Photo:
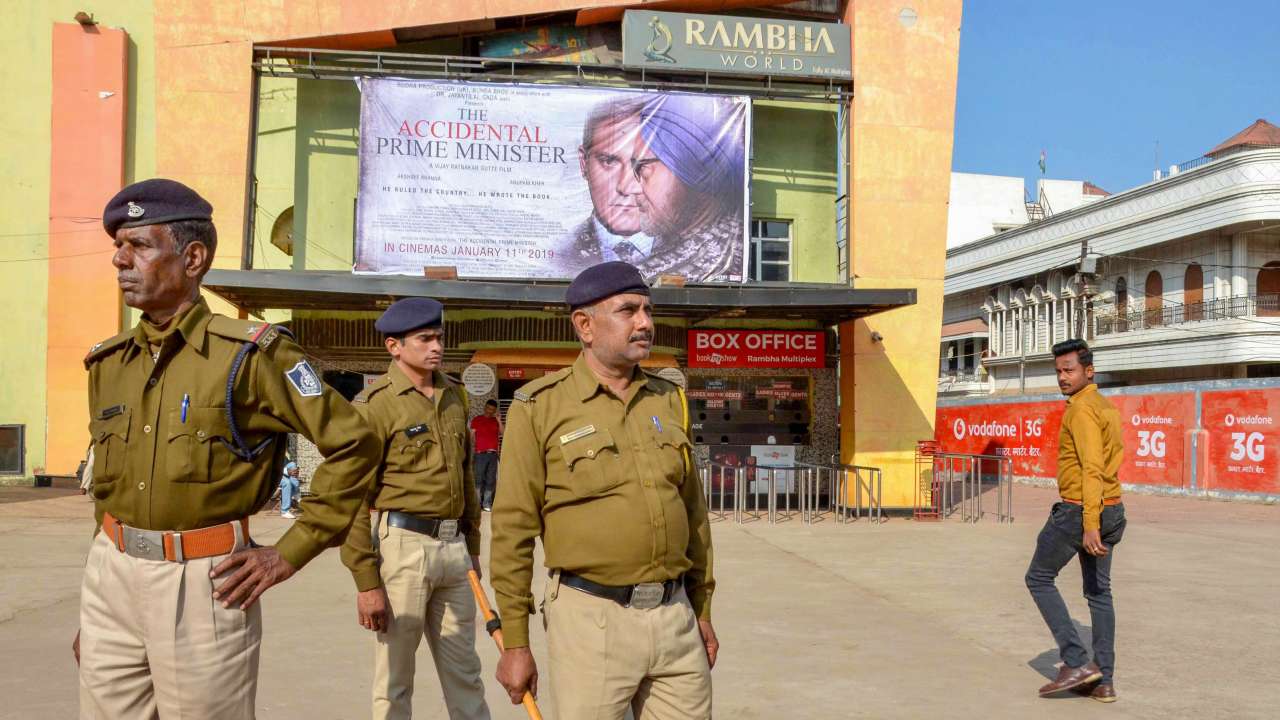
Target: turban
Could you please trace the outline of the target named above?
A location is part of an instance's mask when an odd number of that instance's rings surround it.
[[[663,94],[653,96],[645,105],[641,113],[641,134],[654,155],[686,185],[701,192],[724,195],[743,187],[744,141],[743,134],[746,106],[727,98],[689,94]]]

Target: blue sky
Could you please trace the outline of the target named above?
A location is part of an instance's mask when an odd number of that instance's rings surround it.
[[[1157,140],[1161,168],[1195,158],[1260,117],[1280,126],[1280,1],[1126,0],[1115,2],[1062,2],[1055,0],[965,0],[961,38],[953,171],[1026,177],[1033,189],[1040,149],[1047,152],[1047,178],[1089,180],[1113,193],[1151,181]]]

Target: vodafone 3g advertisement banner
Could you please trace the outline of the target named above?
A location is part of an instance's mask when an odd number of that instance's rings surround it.
[[[696,329],[687,331],[688,367],[735,368],[821,368],[825,366],[825,335],[822,331]]]
[[[1191,478],[1187,466],[1190,460],[1188,433],[1195,427],[1195,397],[1193,392],[1140,395],[1112,395],[1107,397],[1118,409],[1122,422],[1125,451],[1124,462],[1119,473],[1122,483],[1184,486]]]
[[[944,451],[1007,456],[1012,458],[1014,475],[1050,479],[1056,478],[1058,438],[1066,402],[1052,402],[990,404],[938,408],[936,438]],[[1141,395],[1111,395],[1107,397],[1120,412],[1126,457],[1119,473],[1123,483],[1183,486],[1188,478],[1188,434],[1195,426],[1195,394],[1190,392]]]
[[[1064,405],[1060,402],[1036,402],[943,407],[937,409],[936,438],[944,451],[951,452],[1007,456],[1012,458],[1015,476],[1053,478],[1056,472],[1056,446]]]
[[[1208,436],[1208,483],[1201,483],[1206,489],[1248,492],[1280,493],[1280,460],[1276,457],[1280,449],[1280,389],[1253,390],[1205,391],[1202,395],[1202,422]]]

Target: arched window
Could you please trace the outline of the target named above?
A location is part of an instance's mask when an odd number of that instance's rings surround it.
[[[1146,322],[1147,327],[1162,325],[1163,293],[1163,279],[1159,272],[1153,270],[1147,275],[1145,286],[1145,300]]]
[[[1280,316],[1280,261],[1273,261],[1266,264],[1258,274],[1256,286],[1258,315],[1271,317]]]
[[[1187,321],[1198,321],[1204,319],[1203,296],[1204,282],[1203,271],[1200,265],[1193,263],[1187,267],[1184,278],[1184,291],[1183,295],[1184,311],[1184,316]]]

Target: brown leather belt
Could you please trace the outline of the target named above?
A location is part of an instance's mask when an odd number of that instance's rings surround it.
[[[1112,506],[1121,504],[1122,500],[1118,497],[1112,498],[1103,498],[1103,506]],[[1062,497],[1060,501],[1079,506],[1083,506],[1083,501]]]
[[[104,513],[102,530],[120,552],[144,559],[178,562],[224,555],[249,544],[248,518],[196,530],[176,532],[143,530],[124,525],[108,513]]]

